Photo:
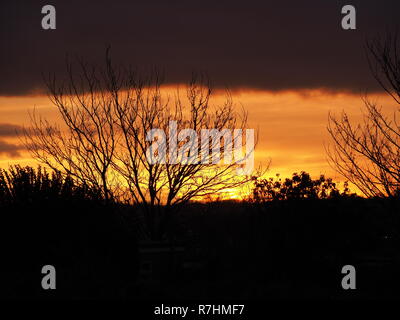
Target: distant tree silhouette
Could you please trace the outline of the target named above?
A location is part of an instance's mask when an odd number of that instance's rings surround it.
[[[398,121],[399,109],[390,117],[386,116],[382,109],[365,97],[363,101],[366,109],[362,123],[356,125],[352,124],[347,114],[343,112],[340,117],[329,114],[328,131],[333,141],[333,146],[327,147],[327,153],[332,167],[354,184],[367,196],[390,197],[400,197],[400,125]],[[388,34],[384,40],[378,38],[367,43],[367,50],[371,72],[380,85],[393,99],[396,103],[400,104],[400,68],[399,43],[396,35]]]
[[[272,178],[265,179],[254,177],[254,185],[252,199],[256,202],[261,203],[270,201],[289,200],[312,199],[325,199],[341,197],[350,195],[350,191],[346,182],[344,185],[344,189],[341,193],[336,184],[331,178],[325,178],[324,174],[317,179],[313,180],[308,173],[303,171],[299,174],[297,173],[293,173],[292,178],[287,178],[283,181],[277,173],[276,179]]]
[[[238,175],[237,170],[246,159],[246,155],[235,155],[235,160],[229,163],[215,162],[212,156],[213,149],[220,148],[221,153],[228,149],[226,137],[202,141],[196,146],[191,145],[187,139],[175,145],[168,143],[169,151],[166,155],[167,163],[150,163],[146,153],[153,141],[149,141],[147,135],[151,129],[161,129],[168,134],[170,121],[175,121],[177,134],[183,129],[192,129],[200,138],[202,129],[230,130],[237,129],[245,129],[247,122],[247,114],[244,110],[236,112],[231,96],[227,93],[226,100],[222,105],[212,106],[210,101],[212,94],[211,86],[206,77],[194,75],[186,88],[186,95],[182,99],[178,90],[172,99],[161,91],[163,75],[155,69],[146,76],[142,76],[130,69],[114,68],[108,50],[104,68],[93,67],[80,60],[78,72],[74,71],[71,63],[67,62],[68,78],[65,82],[56,81],[55,76],[48,76],[47,85],[51,101],[58,109],[66,128],[51,123],[34,112],[31,116],[31,128],[25,128],[25,144],[35,158],[55,170],[59,170],[80,182],[101,190],[106,202],[117,197],[132,204],[138,204],[143,208],[149,231],[152,237],[159,236],[167,223],[173,209],[195,198],[200,198],[230,188],[234,188],[250,181],[250,176]],[[177,157],[176,162],[170,156],[185,146],[186,150]],[[192,148],[196,148],[197,154],[203,156],[203,161],[199,161]],[[244,136],[244,132],[237,131],[235,138]],[[203,149],[209,151],[207,156],[202,152]]]

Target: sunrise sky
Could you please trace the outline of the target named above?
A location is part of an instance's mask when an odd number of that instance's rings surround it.
[[[47,98],[42,79],[42,73],[54,72],[61,79],[64,75],[65,54],[80,56],[93,63],[99,63],[104,56],[106,46],[111,44],[112,56],[119,63],[140,68],[156,66],[165,70],[168,90],[187,81],[192,71],[207,72],[215,88],[215,101],[222,98],[222,89],[229,88],[237,105],[243,105],[249,113],[249,127],[259,129],[259,143],[256,153],[256,165],[271,162],[269,174],[280,173],[283,177],[304,170],[315,176],[325,174],[338,180],[342,179],[328,166],[324,145],[330,142],[326,129],[328,112],[339,113],[344,110],[359,122],[362,106],[361,95],[366,92],[390,113],[394,104],[381,90],[370,74],[364,48],[365,41],[396,27],[400,5],[398,1],[351,1],[357,11],[357,30],[345,30],[341,28],[341,8],[348,2],[340,1],[265,1],[261,3],[222,1],[216,2],[142,1],[115,1],[111,2],[51,1],[57,11],[57,30],[41,30],[41,6],[48,4],[40,1],[25,3],[21,1],[2,3],[0,13],[0,38],[2,42],[0,57],[0,167],[6,167],[11,164],[33,164],[32,160],[21,144],[15,130],[30,123],[28,112],[35,106],[41,114],[55,121],[59,121],[56,110]]]

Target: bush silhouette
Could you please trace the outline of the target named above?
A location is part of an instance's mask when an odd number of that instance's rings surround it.
[[[56,199],[73,200],[71,199],[82,200],[87,200],[98,201],[102,200],[100,191],[83,184],[77,185],[70,176],[63,177],[60,171],[53,171],[49,174],[46,169],[39,166],[36,170],[30,166],[24,167],[18,165],[12,166],[7,170],[0,169],[0,205],[30,203],[38,201],[53,201]]]
[[[34,297],[39,298],[51,296],[76,297],[88,297],[118,295],[120,290],[124,289],[123,279],[133,279],[136,275],[136,248],[134,235],[121,222],[121,212],[117,205],[104,202],[101,193],[60,174],[57,170],[50,173],[40,167],[36,169],[29,167],[14,166],[0,172],[0,182],[1,242],[6,263],[1,273],[4,278],[2,292],[6,297]],[[57,277],[62,288],[51,293],[42,290],[40,285],[42,276],[41,269],[46,264],[54,265],[58,273]]]
[[[293,173],[292,178],[286,178],[283,182],[278,173],[276,178],[263,179],[254,177],[253,200],[256,202],[261,202],[281,200],[319,199],[329,199],[355,195],[350,193],[347,182],[344,183],[344,189],[341,193],[336,184],[333,180],[322,175],[317,179],[313,180],[308,173],[303,171],[299,174],[297,173]]]

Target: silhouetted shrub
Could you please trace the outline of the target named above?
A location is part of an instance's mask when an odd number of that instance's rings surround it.
[[[344,189],[341,193],[336,184],[333,180],[322,175],[317,179],[313,180],[308,173],[303,171],[299,174],[294,172],[292,178],[286,178],[283,182],[278,173],[276,179],[272,178],[266,179],[255,177],[254,182],[253,195],[252,200],[256,202],[262,202],[280,200],[319,199],[325,199],[342,197],[355,196],[353,193],[351,195],[347,182],[344,183]]]
[[[35,298],[59,297],[68,298],[85,298],[119,296],[123,290],[133,283],[137,273],[137,255],[135,236],[121,220],[121,212],[118,205],[104,201],[100,192],[83,184],[76,183],[72,178],[62,176],[59,171],[49,173],[43,168],[34,169],[30,167],[13,166],[8,170],[0,170],[0,240],[4,263],[1,270],[2,286],[0,296]],[[41,287],[41,268],[46,264],[55,265],[57,272],[58,289],[52,292],[44,291]]]
[[[84,200],[82,199],[101,201],[101,192],[84,184],[77,184],[71,177],[62,175],[60,171],[53,171],[49,174],[46,169],[39,166],[36,170],[30,166],[23,167],[16,165],[10,167],[8,170],[0,169],[0,205],[29,203],[37,201],[52,201],[56,199],[66,199],[70,200],[75,199]]]

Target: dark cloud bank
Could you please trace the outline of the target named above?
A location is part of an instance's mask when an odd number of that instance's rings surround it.
[[[121,63],[141,67],[156,65],[166,70],[167,82],[177,83],[187,80],[192,70],[207,72],[215,85],[219,86],[256,88],[272,90],[303,88],[327,88],[333,90],[376,90],[377,86],[369,73],[363,47],[366,39],[386,30],[394,30],[399,17],[400,0],[328,1],[266,1],[261,2],[235,1],[22,1],[8,1],[0,6],[0,32],[2,48],[0,55],[0,95],[22,95],[42,88],[42,72],[63,73],[65,53],[78,54],[93,62],[98,62],[102,59],[106,45],[111,44],[114,59]],[[46,4],[55,5],[57,12],[57,30],[41,30],[41,7]],[[341,6],[351,4],[357,8],[357,30],[341,30]]]
[[[11,124],[5,123],[0,123],[0,138],[3,137],[11,137],[18,136],[22,130],[22,127],[18,125]]]
[[[5,123],[0,123],[0,160],[3,156],[7,156],[12,158],[19,157],[20,155],[20,151],[24,150],[26,148],[22,145],[16,144],[5,141],[3,138],[15,137],[19,135],[21,133],[22,127],[18,125],[11,124]]]
[[[0,139],[0,160],[2,156],[7,156],[13,158],[20,157],[20,151],[24,150],[25,148],[22,146],[11,143],[5,141]]]

